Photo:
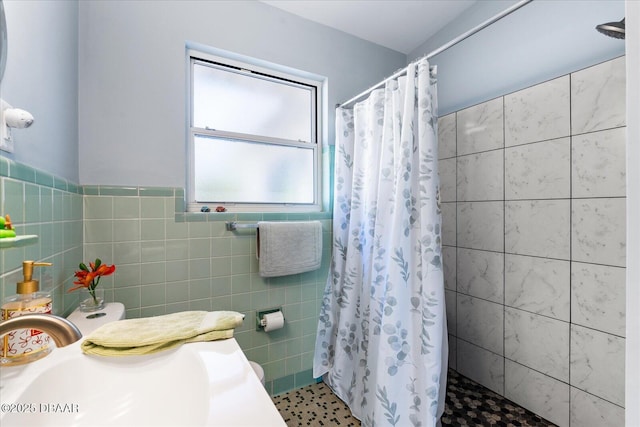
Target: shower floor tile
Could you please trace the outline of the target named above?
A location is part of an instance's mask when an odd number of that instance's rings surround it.
[[[555,425],[478,384],[450,369],[448,375],[447,396],[444,414],[442,418],[442,426],[457,426],[542,427],[551,427]],[[340,399],[336,397],[325,383],[314,384],[273,397],[273,401],[289,427],[300,426],[360,426],[360,421],[352,416],[349,409]]]

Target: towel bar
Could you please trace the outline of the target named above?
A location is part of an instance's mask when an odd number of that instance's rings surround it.
[[[257,223],[251,224],[238,224],[237,222],[233,221],[229,221],[225,223],[226,225],[226,230],[229,231],[234,231],[238,229],[255,229],[259,228]]]

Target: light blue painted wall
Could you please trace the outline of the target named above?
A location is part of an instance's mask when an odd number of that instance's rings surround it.
[[[78,55],[78,9],[76,1],[4,1],[8,35],[8,56],[5,74],[0,87],[0,96],[12,106],[29,111],[36,118],[31,128],[13,131],[15,151],[12,155],[1,151],[2,156],[24,163],[77,183],[78,179],[78,121],[77,117],[78,83],[77,59]]]
[[[9,58],[0,93],[5,100],[34,114],[37,122],[29,129],[15,132],[16,153],[7,157],[76,182],[87,184],[149,185],[184,186],[184,166],[184,42],[190,40],[312,72],[329,77],[327,134],[330,142],[333,138],[333,104],[347,99],[393,72],[404,63],[404,55],[376,46],[257,2],[161,2],[105,2],[5,1],[9,38]],[[625,51],[623,42],[602,36],[592,29],[597,24],[624,16],[624,1],[535,1],[432,60],[439,67],[439,102],[441,115],[621,55]],[[516,1],[482,1],[408,55],[409,61],[430,51],[509,6]],[[99,159],[79,164],[78,156],[83,159]]]
[[[298,17],[262,3],[251,1],[203,1],[125,2],[92,1],[80,3],[79,89],[80,157],[84,159],[101,158],[100,162],[80,162],[80,181],[83,185],[94,184],[185,187],[186,110],[185,42],[191,41],[328,77],[328,119],[325,124],[329,141],[333,141],[334,104],[344,100],[406,64],[405,55]]]
[[[624,41],[603,36],[594,29],[596,25],[606,22],[618,21],[624,17],[624,0],[600,1],[557,0],[551,1],[536,0],[457,45],[431,59],[431,63],[438,66],[438,88],[439,112],[441,116],[478,103],[623,55],[624,51]],[[409,61],[428,53],[517,2],[513,1],[481,1],[472,7],[451,25],[446,27],[407,56]]]
[[[423,43],[408,54],[408,61],[411,61],[432,51],[442,46],[470,29],[487,20],[518,2],[518,0],[494,0],[490,1],[479,1],[467,9],[455,19],[455,21],[445,26],[431,37],[424,41]]]

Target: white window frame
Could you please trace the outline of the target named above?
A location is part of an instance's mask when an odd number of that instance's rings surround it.
[[[283,72],[284,67],[272,64],[263,64],[257,65],[258,61],[246,57],[241,60],[210,54],[199,50],[187,49],[188,85],[187,100],[188,104],[187,125],[188,142],[187,153],[188,158],[187,173],[187,212],[200,212],[202,207],[206,205],[213,212],[217,206],[223,206],[230,212],[318,212],[322,210],[322,128],[322,103],[324,92],[324,80],[309,78],[307,73],[287,69]],[[312,141],[292,141],[275,138],[193,127],[193,63],[213,63],[220,68],[228,67],[287,81],[294,86],[310,86],[315,88],[315,102],[312,108],[316,120],[312,120]],[[306,204],[272,203],[237,203],[225,201],[216,201],[204,203],[195,201],[195,176],[194,139],[195,135],[240,139],[246,141],[255,141],[261,143],[273,143],[279,145],[299,146],[313,149],[315,171],[314,176],[314,202]]]

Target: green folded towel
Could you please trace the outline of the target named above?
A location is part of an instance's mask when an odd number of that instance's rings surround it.
[[[234,329],[242,324],[244,314],[232,311],[188,311],[153,317],[134,319],[127,319],[106,324],[93,331],[81,344],[82,353],[104,356],[146,355],[170,349],[185,343],[217,340],[231,338]]]

